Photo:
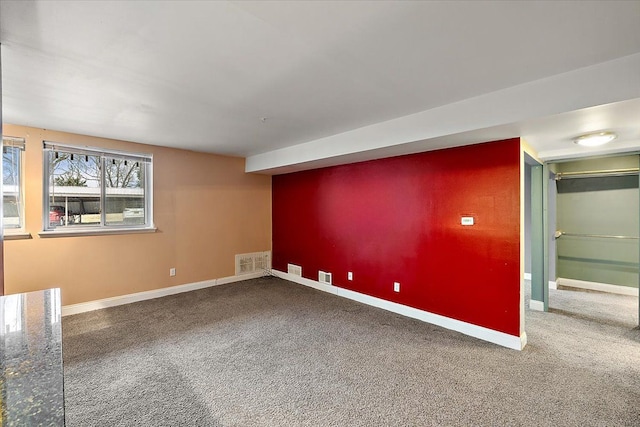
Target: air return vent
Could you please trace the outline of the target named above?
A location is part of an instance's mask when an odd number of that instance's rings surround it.
[[[332,274],[328,272],[319,271],[318,280],[319,282],[331,285],[332,283]]]
[[[270,251],[260,253],[256,253],[254,257],[254,267],[255,271],[265,271],[271,269],[270,256]]]
[[[288,273],[292,275],[299,276],[301,277],[302,275],[302,267],[297,265],[292,264],[288,264],[287,267]]]
[[[235,275],[242,275],[260,272],[268,272],[271,268],[270,251],[266,251],[262,252],[259,252],[243,254],[239,254],[235,256]]]
[[[254,272],[254,260],[252,256],[248,254],[242,255],[236,255],[236,275],[248,274]]]

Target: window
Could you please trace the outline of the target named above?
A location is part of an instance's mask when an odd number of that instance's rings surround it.
[[[67,231],[90,232],[95,231],[153,229],[152,209],[152,155],[131,153],[84,147],[76,147],[44,141],[44,197],[43,230],[56,232]]]
[[[3,178],[2,184],[3,204],[3,226],[6,234],[10,234],[18,231],[24,229],[24,212],[23,195],[22,162],[25,145],[25,141],[21,138],[8,137],[2,136],[3,149],[2,147],[3,158],[2,170]]]

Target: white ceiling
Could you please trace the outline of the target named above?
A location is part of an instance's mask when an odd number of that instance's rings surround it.
[[[4,122],[200,151],[248,157],[248,170],[275,173],[523,135],[542,158],[553,159],[601,153],[605,150],[581,151],[570,139],[583,132],[605,129],[618,131],[619,137],[609,152],[640,150],[640,2],[382,2],[247,2],[48,1],[0,1],[3,118]]]

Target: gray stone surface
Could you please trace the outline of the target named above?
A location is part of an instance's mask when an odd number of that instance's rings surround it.
[[[46,290],[0,297],[0,427],[45,426],[55,427],[64,425],[64,394],[62,352],[62,339],[60,309],[60,289]]]

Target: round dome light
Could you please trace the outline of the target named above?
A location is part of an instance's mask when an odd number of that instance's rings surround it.
[[[582,135],[578,137],[574,138],[574,142],[579,145],[589,147],[594,147],[603,145],[608,143],[614,140],[618,136],[612,132],[597,132],[599,133],[594,133]]]

